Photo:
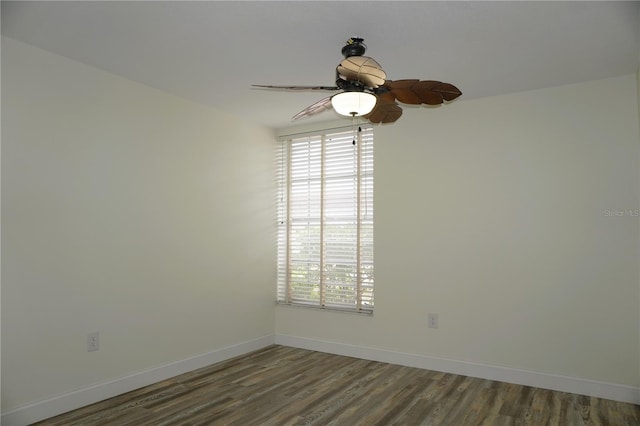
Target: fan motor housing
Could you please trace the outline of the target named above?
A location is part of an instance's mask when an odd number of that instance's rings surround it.
[[[356,81],[348,81],[338,77],[336,81],[336,86],[345,91],[354,92],[360,92],[365,91],[365,87],[360,83]]]

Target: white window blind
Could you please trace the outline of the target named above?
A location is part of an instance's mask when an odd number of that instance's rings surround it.
[[[277,299],[282,303],[366,312],[372,312],[374,303],[373,295],[374,275],[373,250],[373,130],[368,126],[357,131],[353,129],[328,131],[323,134],[290,137],[282,140],[278,157],[278,250]]]

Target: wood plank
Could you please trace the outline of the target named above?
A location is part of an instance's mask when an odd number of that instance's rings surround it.
[[[119,426],[204,425],[274,426],[289,425],[465,425],[611,425],[622,426],[640,425],[640,406],[596,398],[450,374],[288,347],[274,345],[264,349],[203,368],[37,423],[42,426],[82,425],[87,426],[115,425]]]

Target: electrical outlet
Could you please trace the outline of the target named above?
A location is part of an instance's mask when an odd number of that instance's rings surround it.
[[[89,333],[87,336],[87,350],[88,352],[97,351],[99,350],[99,332],[92,332],[94,333]]]
[[[438,314],[429,313],[428,316],[428,327],[437,329],[438,327]]]

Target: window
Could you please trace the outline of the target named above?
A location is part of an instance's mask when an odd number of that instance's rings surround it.
[[[281,140],[278,158],[278,249],[277,299],[281,303],[372,313],[374,276],[373,249],[373,134],[371,127],[328,131],[322,134],[292,136]]]

